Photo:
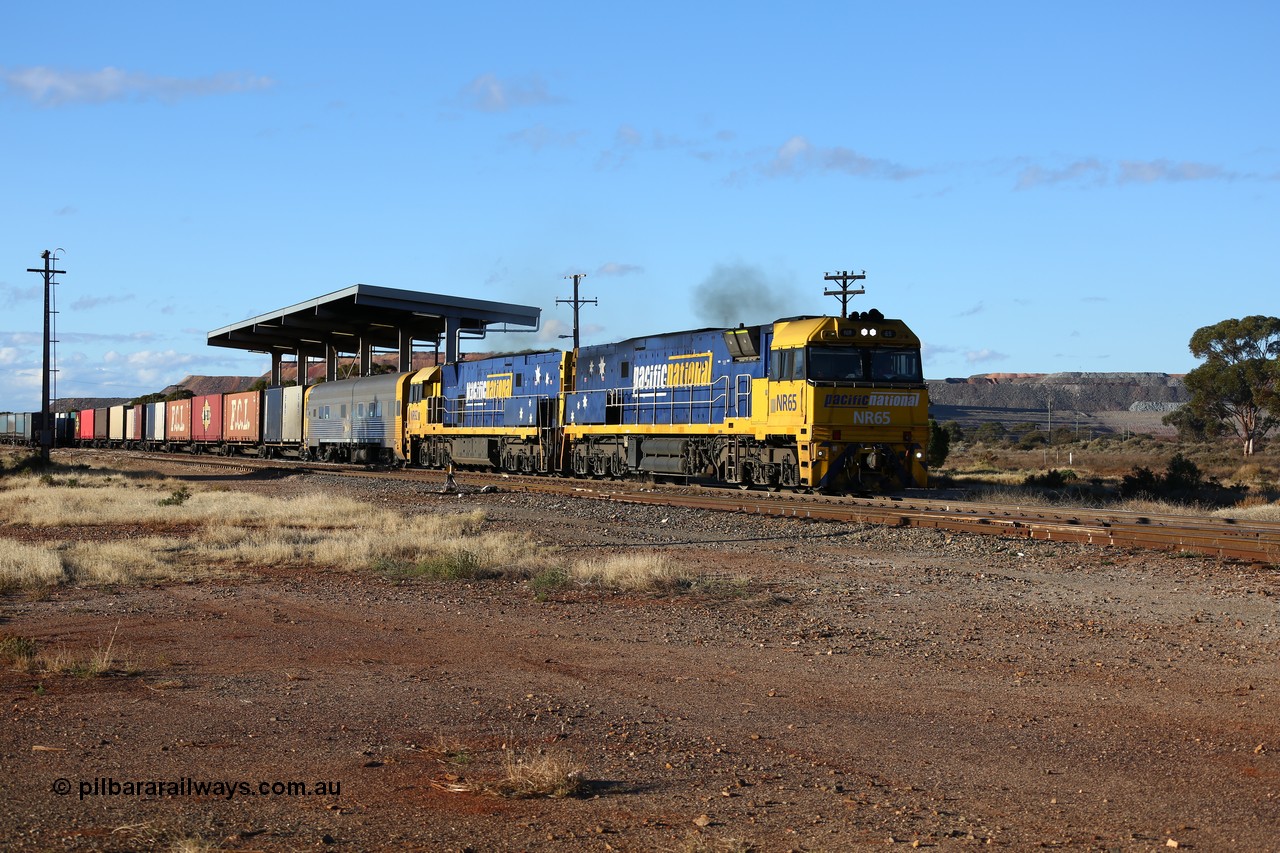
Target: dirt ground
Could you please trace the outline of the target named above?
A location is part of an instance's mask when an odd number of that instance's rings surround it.
[[[576,588],[539,592],[527,582],[392,580],[374,573],[265,566],[243,578],[135,588],[61,589],[0,599],[0,631],[82,655],[110,644],[120,671],[99,678],[0,671],[0,845],[6,849],[463,850],[602,850],[743,851],[990,847],[1095,850],[1280,850],[1280,579],[1274,569],[1153,553],[532,497],[513,493],[440,496],[416,487],[363,484],[311,474],[232,485],[288,493],[340,488],[423,513],[483,508],[491,525],[559,544],[573,554],[658,548],[722,581],[698,592],[643,594]],[[505,760],[570,759],[581,769],[582,793],[566,798],[504,798],[487,789],[505,776]]]

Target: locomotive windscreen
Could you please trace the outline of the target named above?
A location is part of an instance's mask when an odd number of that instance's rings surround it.
[[[813,346],[808,351],[807,379],[817,382],[903,382],[918,383],[923,381],[919,351],[911,348],[876,348]]]

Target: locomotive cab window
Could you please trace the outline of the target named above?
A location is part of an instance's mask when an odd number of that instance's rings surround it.
[[[795,349],[776,350],[770,363],[769,378],[774,381],[782,381],[803,378],[804,362],[803,351]]]
[[[870,349],[871,378],[875,382],[908,382],[917,383],[923,381],[919,351],[912,349],[894,348]]]
[[[853,347],[841,347],[811,346],[808,352],[808,379],[818,382],[856,382],[865,380],[862,349]]]

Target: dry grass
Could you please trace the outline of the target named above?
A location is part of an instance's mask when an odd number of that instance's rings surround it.
[[[38,652],[38,645],[34,639],[6,633],[0,633],[0,665],[11,666],[21,671],[28,671]]]
[[[130,659],[129,652],[115,643],[119,625],[105,641],[99,641],[95,648],[84,654],[76,654],[64,648],[41,650],[34,639],[12,635],[0,635],[0,662],[20,672],[39,674],[70,675],[83,678],[88,678],[112,675],[132,675],[137,673],[137,667]]]
[[[664,590],[692,585],[697,575],[677,563],[665,554],[657,553],[629,553],[589,559],[575,563],[569,568],[568,579],[578,582],[634,591],[653,590]]]
[[[569,753],[558,750],[524,752],[518,755],[514,749],[503,747],[502,777],[492,782],[470,781],[449,773],[444,778],[431,781],[434,788],[455,793],[481,793],[510,798],[564,798],[582,793],[587,787],[583,767]],[[469,763],[470,755],[461,749],[446,753],[453,764]],[[467,755],[466,762],[457,761],[456,755]]]
[[[1212,515],[1216,517],[1243,519],[1253,521],[1280,522],[1280,502],[1232,507],[1214,511]]]
[[[551,551],[512,534],[483,532],[483,512],[413,517],[332,495],[312,494],[281,500],[244,492],[188,490],[187,485],[166,480],[131,481],[112,475],[88,474],[71,477],[11,478],[0,491],[0,517],[13,524],[88,528],[136,526],[199,528],[195,533],[106,540],[89,535],[78,541],[27,545],[0,538],[0,590],[30,589],[59,584],[118,584],[195,579],[228,574],[258,566],[306,566],[345,569],[404,569],[403,575],[433,574],[414,567],[448,565],[469,567],[473,576],[514,571],[528,573],[550,565]]]
[[[579,793],[584,787],[583,769],[569,753],[557,751],[542,752],[520,755],[509,749],[505,754],[505,776],[492,787],[493,792],[503,796],[519,798],[551,797],[562,798]]]
[[[67,572],[59,555],[47,548],[30,545],[7,539],[0,539],[0,593],[26,588],[36,588],[61,583],[67,579]]]
[[[532,577],[529,584],[539,599],[573,584],[637,592],[664,593],[681,592],[695,592],[723,596],[738,596],[748,591],[750,585],[747,577],[694,571],[667,554],[654,552],[634,552],[581,560],[564,569],[556,565]]]

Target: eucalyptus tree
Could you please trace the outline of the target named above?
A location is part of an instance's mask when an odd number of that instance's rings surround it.
[[[1222,423],[1240,440],[1245,457],[1254,453],[1255,442],[1280,423],[1280,318],[1259,315],[1230,319],[1198,329],[1191,337],[1189,347],[1192,354],[1205,362],[1185,375],[1184,382],[1192,397],[1186,406],[1189,411],[1181,416],[1166,416],[1165,423],[1176,423],[1180,420]]]

